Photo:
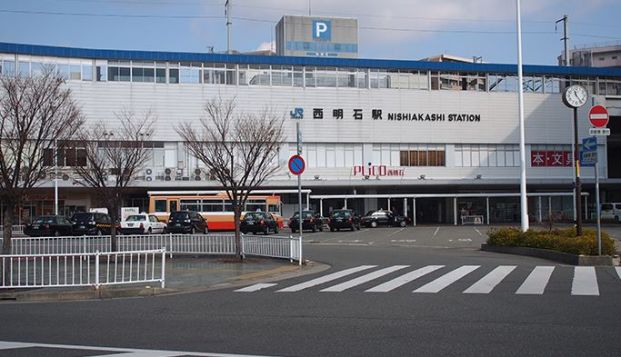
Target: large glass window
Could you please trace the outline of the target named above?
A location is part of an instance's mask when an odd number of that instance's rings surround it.
[[[399,165],[402,166],[445,166],[445,150],[444,145],[436,144],[411,144],[409,145],[393,146],[393,150],[399,155],[393,155],[391,162],[393,166]]]
[[[109,62],[108,71],[108,81],[130,81],[130,66],[129,62]]]
[[[201,63],[182,63],[180,69],[180,83],[201,83]]]

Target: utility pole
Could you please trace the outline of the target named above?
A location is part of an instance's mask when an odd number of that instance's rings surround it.
[[[231,40],[231,32],[230,34],[232,22],[231,21],[231,16],[232,0],[226,0],[225,5],[226,27],[227,25],[227,54],[230,54],[231,52],[230,44]]]
[[[569,16],[565,15],[561,19],[557,20],[556,23],[557,24],[562,21],[563,23],[563,36],[560,41],[564,41],[564,59],[563,64],[568,67],[570,63],[568,55],[568,38],[569,40],[567,28],[568,26],[568,17]],[[556,25],[555,28],[556,30]]]
[[[563,22],[563,36],[560,40],[564,42],[564,59],[562,64],[565,66],[569,66],[570,62],[569,58],[568,45],[568,39],[569,41],[567,26],[568,28],[568,16],[564,15],[561,19],[557,20],[555,24],[555,29],[556,31],[556,26],[559,22]],[[577,184],[575,175],[573,175],[573,187],[574,185],[573,194],[573,209],[574,221],[578,222],[577,221],[578,210],[577,208],[575,192],[576,192],[575,188]],[[572,166],[573,171],[576,172],[576,149],[575,145],[572,145],[572,158],[574,158]],[[575,124],[572,120],[572,132],[575,132]],[[570,84],[568,81],[566,85],[567,88]]]

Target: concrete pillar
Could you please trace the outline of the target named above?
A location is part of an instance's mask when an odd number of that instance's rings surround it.
[[[413,201],[412,209],[413,211],[413,216],[412,223],[413,221],[413,226],[415,226],[417,225],[416,216],[416,198],[414,198]]]
[[[540,196],[538,196],[538,223],[542,223],[542,197]]]
[[[486,197],[486,215],[487,225],[490,225],[490,212],[489,197]]]
[[[457,225],[457,197],[454,197],[453,200],[453,211],[454,225]]]
[[[389,197],[387,200],[387,210],[390,211],[391,211],[391,200]]]
[[[346,197],[344,200],[344,209],[347,209],[348,207],[348,200]]]
[[[588,217],[588,205],[587,207],[588,201],[588,196],[585,195],[584,198],[583,211],[584,209],[584,219],[586,220],[590,219]]]
[[[308,192],[306,196],[306,209],[309,210],[310,208],[310,192]]]
[[[320,212],[320,216],[323,217],[323,199],[320,199],[320,206],[319,208]]]
[[[403,213],[404,217],[408,218],[407,217],[408,208],[407,203],[407,198],[404,198],[403,201]]]
[[[552,196],[548,196],[548,220],[552,215]]]

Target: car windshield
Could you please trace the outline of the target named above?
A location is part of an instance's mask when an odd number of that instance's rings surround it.
[[[249,212],[245,214],[244,218],[247,219],[262,219],[263,217],[264,216],[260,213],[256,212]]]
[[[77,213],[72,216],[72,220],[74,221],[81,220],[79,221],[91,220],[93,216],[93,214],[91,213]]]
[[[303,211],[303,217],[306,218],[312,217],[313,215],[311,211]],[[292,218],[297,218],[299,217],[299,213],[297,212],[295,212]]]
[[[179,219],[188,219],[188,213],[186,212],[182,212],[176,211],[178,212],[173,212],[170,214],[170,218]]]
[[[332,216],[336,218],[343,217],[345,217],[346,218],[351,216],[350,212],[348,211],[333,211]]]
[[[131,215],[127,217],[126,221],[131,221],[129,222],[138,221],[146,221],[146,217],[142,215]]]
[[[602,204],[601,207],[602,210],[612,210],[613,208],[612,204]]]
[[[38,224],[50,224],[55,223],[55,220],[53,216],[41,216],[34,220],[33,223]]]

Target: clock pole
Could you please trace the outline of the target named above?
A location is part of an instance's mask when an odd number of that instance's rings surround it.
[[[577,236],[582,236],[582,215],[581,192],[580,169],[580,154],[578,138],[578,108],[574,106],[573,110],[574,130],[574,151],[575,173],[575,194],[576,216],[576,232]]]

